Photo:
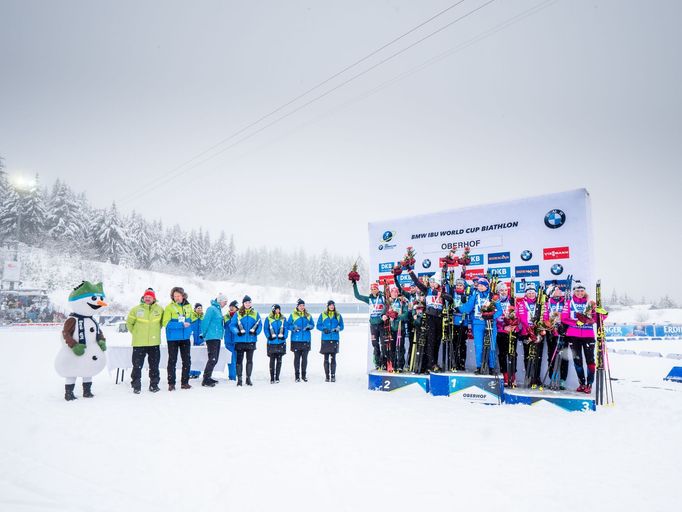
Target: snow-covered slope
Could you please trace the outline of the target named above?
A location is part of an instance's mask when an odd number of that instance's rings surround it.
[[[324,303],[331,298],[338,302],[354,302],[352,295],[336,293],[317,289],[298,289],[253,285],[228,281],[210,281],[196,277],[175,275],[129,268],[122,266],[70,257],[65,255],[57,257],[40,250],[32,250],[30,261],[25,262],[24,271],[30,277],[23,287],[46,287],[52,290],[49,294],[52,302],[59,308],[66,312],[68,295],[72,288],[84,280],[103,282],[107,300],[110,306],[107,310],[107,314],[120,314],[127,311],[134,305],[138,303],[144,290],[149,287],[154,289],[160,302],[164,304],[170,301],[170,289],[175,286],[182,286],[188,294],[191,303],[199,302],[205,305],[220,292],[240,302],[244,295],[249,294],[255,303],[294,303],[299,297],[310,303]]]

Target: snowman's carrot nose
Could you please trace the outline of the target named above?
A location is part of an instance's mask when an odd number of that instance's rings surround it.
[[[99,306],[104,307],[108,306],[108,304],[100,299],[101,300],[98,300],[96,304]]]

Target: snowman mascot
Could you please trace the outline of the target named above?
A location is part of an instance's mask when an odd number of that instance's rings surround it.
[[[105,339],[97,322],[92,318],[94,314],[107,305],[103,300],[104,296],[102,283],[93,284],[85,280],[71,292],[68,299],[72,312],[65,322],[62,331],[63,343],[55,361],[55,368],[58,374],[65,378],[65,401],[75,400],[74,390],[77,377],[82,377],[83,397],[90,398],[94,396],[91,391],[92,377],[104,369],[106,362],[105,354],[106,346]]]

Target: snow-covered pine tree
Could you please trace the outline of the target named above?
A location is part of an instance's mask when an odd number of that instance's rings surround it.
[[[83,239],[82,237],[83,233],[82,218],[79,212],[79,205],[76,198],[73,193],[67,185],[57,180],[53,188],[52,194],[48,203],[46,223],[46,228],[48,237],[57,248],[61,250],[66,250],[70,252],[80,252],[82,249]]]
[[[39,185],[39,175],[36,174],[35,181],[27,192],[18,194],[20,198],[21,216],[20,236],[24,242],[32,244],[39,244],[44,237],[45,229],[45,224],[47,215],[44,197]]]
[[[97,240],[101,253],[101,257],[105,261],[109,261],[114,264],[118,264],[122,259],[128,255],[129,241],[115,203],[113,203],[111,207],[102,218],[102,223],[99,227],[97,234]]]
[[[228,248],[224,231],[221,231],[219,238],[213,245],[211,249],[211,255],[210,259],[211,263],[210,275],[213,275],[215,279],[223,280],[227,278],[227,264]]]
[[[225,274],[226,278],[234,275],[236,271],[236,249],[234,239],[234,235],[231,235],[229,244],[227,250],[226,259]]]
[[[152,240],[150,234],[149,227],[145,219],[133,211],[126,224],[125,231],[129,241],[129,248],[131,261],[137,268],[146,269],[150,268],[151,264],[151,258]]]

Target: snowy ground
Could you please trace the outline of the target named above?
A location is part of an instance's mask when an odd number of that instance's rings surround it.
[[[336,384],[324,383],[321,355],[311,354],[310,383],[293,383],[292,355],[286,355],[281,385],[268,384],[265,350],[257,351],[254,388],[238,388],[222,380],[215,389],[197,387],[186,391],[133,394],[129,385],[114,385],[114,377],[104,372],[95,378],[94,399],[65,403],[62,382],[52,368],[58,341],[57,330],[0,329],[0,345],[5,355],[0,362],[1,451],[0,456],[0,511],[226,510],[253,511],[363,510],[388,508],[393,510],[491,508],[563,511],[596,508],[603,510],[674,510],[682,497],[679,479],[682,456],[682,385],[661,381],[676,361],[611,354],[616,406],[591,413],[570,413],[547,407],[467,405],[418,393],[416,389],[392,393],[367,392],[365,328],[359,325],[345,330]],[[126,342],[112,334],[109,341]]]

